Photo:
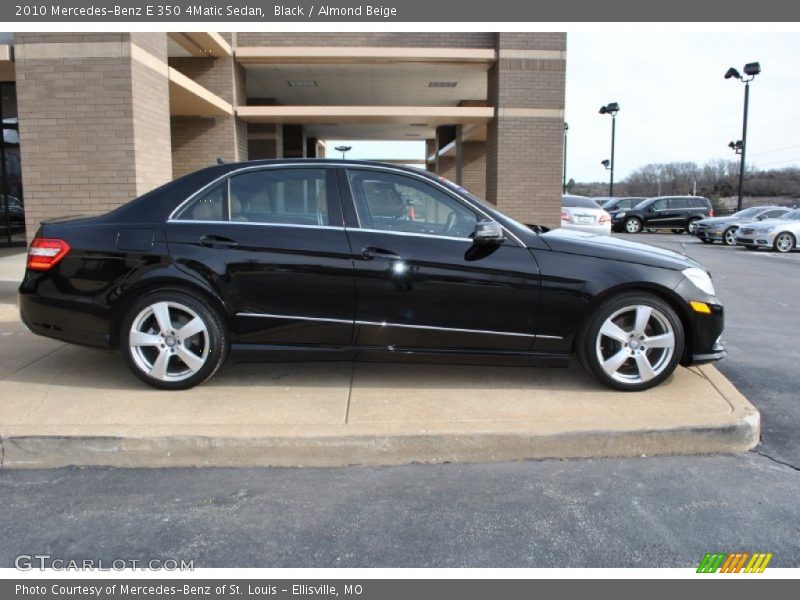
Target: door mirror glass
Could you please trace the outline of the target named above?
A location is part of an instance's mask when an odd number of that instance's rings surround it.
[[[502,227],[498,222],[490,220],[477,221],[473,237],[474,244],[502,244],[505,240],[505,236]]]

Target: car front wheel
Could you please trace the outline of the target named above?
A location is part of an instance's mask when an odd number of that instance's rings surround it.
[[[795,249],[796,241],[794,237],[790,232],[784,232],[776,236],[773,245],[775,250],[781,253],[788,253]]]
[[[697,226],[697,222],[700,220],[696,218],[694,219],[690,219],[687,223],[685,231],[689,234],[692,235],[694,234]]]
[[[592,376],[611,388],[626,391],[638,391],[648,389],[660,384],[672,374],[678,364],[684,348],[684,331],[681,321],[670,305],[658,297],[647,293],[627,292],[608,299],[600,304],[591,316],[578,337],[576,349],[580,363]]]
[[[153,387],[172,390],[187,389],[199,384],[211,377],[223,363],[227,354],[228,342],[225,329],[216,311],[206,303],[181,291],[170,290],[146,294],[130,306],[122,325],[121,345],[127,365],[136,376]]]
[[[625,231],[628,233],[639,233],[642,228],[642,222],[637,218],[628,218],[624,224]]]
[[[734,246],[738,243],[736,241],[737,231],[737,227],[730,227],[724,231],[723,236],[723,244],[727,246]]]

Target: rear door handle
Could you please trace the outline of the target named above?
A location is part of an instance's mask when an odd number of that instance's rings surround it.
[[[397,254],[384,249],[373,247],[364,247],[361,253],[363,258],[367,260],[401,260],[401,257]]]
[[[213,235],[205,235],[200,238],[199,242],[201,246],[212,248],[234,248],[238,246],[239,243],[229,238]]]

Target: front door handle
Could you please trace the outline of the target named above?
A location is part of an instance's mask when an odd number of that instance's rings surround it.
[[[361,253],[363,258],[367,260],[401,260],[401,257],[396,253],[383,249],[375,247],[364,247]]]
[[[209,248],[234,248],[238,246],[238,242],[226,237],[214,235],[203,235],[199,241],[200,245]]]

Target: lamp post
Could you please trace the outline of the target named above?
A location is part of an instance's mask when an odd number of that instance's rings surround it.
[[[611,150],[611,157],[608,165],[604,165],[610,172],[609,196],[613,197],[614,176],[615,140],[615,124],[616,116],[620,109],[618,103],[614,102],[603,106],[599,109],[599,114],[607,114],[611,115],[612,119]]]
[[[568,123],[564,121],[564,133],[563,164],[562,193],[566,193],[567,189],[567,181],[566,177],[567,173],[567,135],[569,128]]]
[[[741,156],[739,179],[739,187],[737,207],[737,211],[741,211],[743,203],[743,186],[745,166],[745,160],[747,137],[748,111],[749,107],[749,83],[762,71],[758,62],[749,63],[744,66],[744,76],[739,73],[737,69],[730,67],[724,76],[727,79],[736,78],[745,84],[743,118],[743,126],[742,139],[732,146]]]
[[[335,150],[341,152],[342,154],[342,159],[345,159],[345,153],[349,151],[353,148],[351,146],[347,146],[341,145],[343,146],[339,146],[335,147]]]

